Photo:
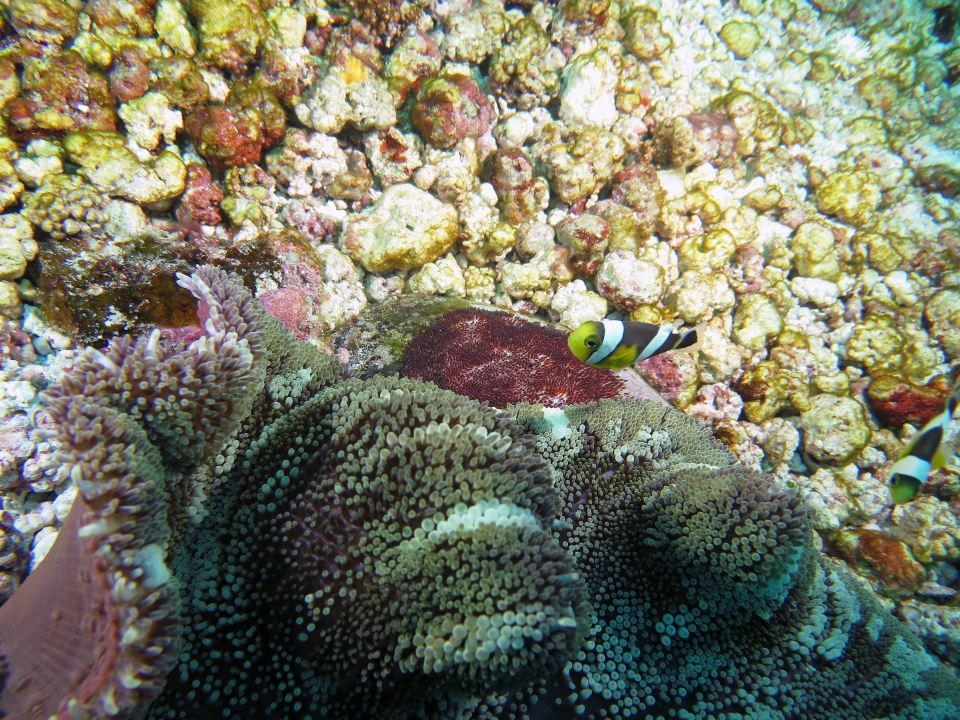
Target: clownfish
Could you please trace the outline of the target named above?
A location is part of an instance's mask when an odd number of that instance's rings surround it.
[[[689,330],[678,333],[672,326],[661,326],[640,322],[604,320],[587,322],[578,327],[568,338],[568,344],[571,351],[578,359],[594,367],[617,370],[624,368],[663,352],[674,350],[692,352],[699,350],[703,342],[705,322]]]
[[[945,466],[954,454],[953,448],[943,445],[943,439],[947,428],[960,401],[960,379],[958,379],[947,401],[944,410],[929,421],[910,441],[891,468],[889,479],[890,490],[894,503],[899,504],[909,502],[916,498],[930,473],[938,470]]]

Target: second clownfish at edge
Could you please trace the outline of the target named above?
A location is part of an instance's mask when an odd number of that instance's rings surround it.
[[[944,409],[933,418],[918,432],[913,436],[891,468],[888,482],[893,500],[898,504],[909,502],[917,497],[930,474],[944,467],[955,454],[954,449],[944,444],[944,440],[948,427],[960,403],[960,379],[958,379],[946,401]]]
[[[706,322],[684,332],[676,332],[672,326],[660,326],[642,322],[605,320],[586,322],[579,327],[568,337],[568,344],[572,353],[580,360],[594,367],[615,370],[622,369],[658,354],[673,350],[691,352],[699,350],[703,342]]]

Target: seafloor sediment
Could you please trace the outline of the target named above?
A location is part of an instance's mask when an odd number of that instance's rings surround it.
[[[661,355],[637,366],[640,374],[676,408],[705,422],[746,468],[768,472],[804,499],[816,548],[842,562],[947,663],[960,659],[960,468],[953,464],[931,477],[918,499],[895,507],[886,486],[887,472],[908,438],[941,408],[960,349],[960,50],[956,4],[948,0],[609,1],[380,3],[271,0],[134,0],[127,2],[12,0],[4,5],[0,59],[0,313],[3,317],[0,395],[1,597],[8,598],[51,548],[76,494],[40,395],[77,356],[77,348],[156,326],[174,330],[197,322],[194,301],[175,276],[207,262],[238,273],[265,308],[296,336],[352,360],[342,332],[374,304],[405,293],[434,295],[534,315],[567,331],[601,317],[708,325],[700,353]]]

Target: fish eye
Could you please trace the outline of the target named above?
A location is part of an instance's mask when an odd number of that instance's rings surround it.
[[[598,345],[599,344],[596,340],[592,339],[588,339],[585,343],[587,347],[591,349],[595,349]]]

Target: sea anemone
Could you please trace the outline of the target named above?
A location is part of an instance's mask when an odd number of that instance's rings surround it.
[[[440,386],[498,407],[523,402],[555,407],[613,397],[622,389],[624,382],[610,372],[594,368],[579,361],[570,353],[565,332],[505,313],[471,308],[461,308],[445,313],[411,342],[403,356],[402,375],[433,382]]]

